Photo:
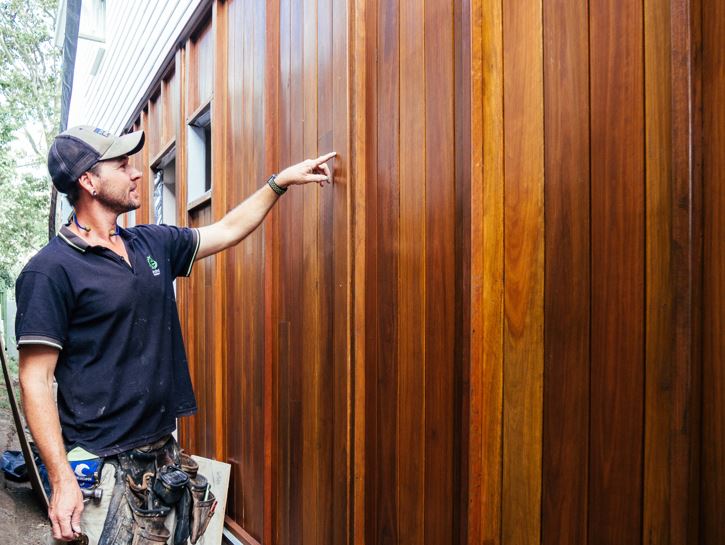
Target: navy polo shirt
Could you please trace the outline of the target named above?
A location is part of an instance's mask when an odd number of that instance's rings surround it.
[[[55,373],[58,389],[58,409],[66,448],[82,447],[100,456],[107,456],[155,441],[174,430],[176,417],[194,413],[196,408],[181,331],[173,286],[176,276],[189,276],[199,245],[199,230],[162,225],[141,225],[119,231],[126,247],[130,264],[107,248],[90,245],[66,226],[26,264],[16,283],[16,336],[20,348],[29,344],[43,344],[57,347],[60,351]]]

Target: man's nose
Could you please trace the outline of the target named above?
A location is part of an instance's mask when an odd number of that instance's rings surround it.
[[[141,178],[142,174],[143,173],[139,170],[135,168],[132,168],[131,173],[131,178],[134,180]]]

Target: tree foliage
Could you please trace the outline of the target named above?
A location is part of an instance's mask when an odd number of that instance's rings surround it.
[[[60,79],[61,53],[54,43],[54,24],[56,0],[0,0],[0,290],[12,286],[15,278],[26,259],[47,241],[47,225],[51,186],[45,165],[49,146],[58,130],[60,114]]]

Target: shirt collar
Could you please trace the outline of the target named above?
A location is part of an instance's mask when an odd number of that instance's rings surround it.
[[[91,246],[87,241],[86,241],[70,229],[68,225],[63,225],[58,234],[59,237],[70,246],[84,254]],[[135,234],[119,226],[119,230],[120,236],[126,240],[130,240],[135,238]]]

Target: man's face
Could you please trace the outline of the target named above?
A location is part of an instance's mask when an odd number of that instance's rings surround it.
[[[119,214],[138,209],[141,202],[138,188],[141,178],[141,172],[129,164],[128,157],[124,157],[100,162],[96,177],[100,180],[95,199],[108,208]]]

